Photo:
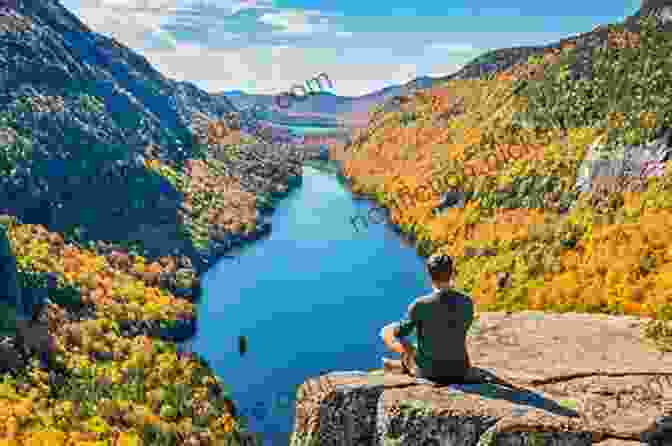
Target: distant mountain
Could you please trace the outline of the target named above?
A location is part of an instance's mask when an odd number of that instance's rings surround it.
[[[427,76],[423,76],[415,79],[405,84],[386,87],[382,89],[357,98],[358,100],[367,99],[389,98],[400,95],[406,94],[415,89],[420,89],[429,88],[437,82],[438,78],[432,78]]]
[[[415,89],[429,88],[438,80],[427,76],[422,76],[402,85],[394,85],[360,96],[353,97],[336,95],[330,92],[315,92],[306,96],[302,100],[294,99],[289,103],[289,107],[283,109],[278,106],[277,102],[281,101],[284,106],[286,98],[276,99],[276,95],[264,94],[250,94],[240,91],[223,92],[212,94],[216,97],[225,97],[239,109],[246,109],[256,104],[266,108],[270,120],[276,124],[281,122],[289,125],[311,121],[315,122],[336,124],[340,120],[347,122],[358,120],[367,113],[372,106],[398,95],[407,94]]]

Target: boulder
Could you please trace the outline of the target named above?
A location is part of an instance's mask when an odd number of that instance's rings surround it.
[[[466,194],[462,191],[457,190],[453,191],[448,191],[442,194],[440,203],[437,207],[433,209],[433,214],[435,215],[439,214],[446,209],[451,208],[463,208],[465,204],[466,198]]]
[[[508,314],[503,312],[480,313],[467,339],[472,365],[469,376],[461,383],[439,386],[428,381],[380,371],[335,372],[307,380],[298,388],[292,446],[297,446],[314,439],[322,446],[337,445],[421,445],[438,444],[456,446],[534,444],[620,446],[633,446],[651,438],[651,432],[664,433],[660,416],[668,412],[672,395],[672,355],[647,347],[640,337],[644,318],[572,313],[555,314],[535,311]]]

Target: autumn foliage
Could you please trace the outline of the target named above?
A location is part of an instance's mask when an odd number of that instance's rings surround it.
[[[177,443],[195,445],[209,445],[238,427],[229,406],[211,396],[211,390],[222,383],[193,356],[177,352],[174,344],[145,336],[129,336],[122,333],[121,323],[131,321],[152,321],[167,322],[195,317],[193,303],[177,297],[158,286],[158,276],[176,274],[176,260],[168,255],[151,262],[142,257],[115,250],[106,255],[65,242],[60,234],[47,231],[43,226],[22,224],[12,217],[0,215],[0,220],[5,226],[20,272],[49,272],[58,276],[58,286],[48,290],[52,302],[46,309],[49,333],[55,338],[55,357],[67,372],[58,386],[34,356],[29,367],[14,374],[5,374],[0,377],[0,445],[109,445],[122,446]],[[73,320],[61,303],[64,290],[74,290],[82,303],[95,309],[95,319]],[[185,286],[196,277],[192,275],[179,278]]]
[[[548,52],[539,66],[518,65],[487,80],[450,81],[407,99],[402,110],[373,114],[368,129],[359,130],[350,148],[334,147],[331,155],[342,163],[342,175],[352,183],[353,192],[369,195],[390,210],[390,220],[417,240],[419,253],[444,252],[457,257],[458,285],[472,294],[479,310],[517,310],[578,311],[647,316],[662,322],[672,318],[672,266],[671,245],[672,165],[666,163],[663,175],[645,178],[637,189],[614,178],[597,179],[594,192],[577,195],[574,186],[579,166],[591,144],[605,139],[605,128],[529,129],[513,126],[513,113],[527,109],[526,99],[512,93],[517,79],[538,79],[538,72],[558,62],[558,50]],[[466,207],[433,212],[443,192],[456,189],[470,192]],[[664,348],[672,348],[672,329],[660,324],[649,325],[646,333]],[[557,179],[551,189],[525,192],[519,179],[550,177]],[[610,37],[610,43],[620,47],[637,45],[637,36],[622,33]],[[511,284],[503,287],[496,282],[497,273],[511,273]],[[514,196],[516,188],[524,190],[508,200],[516,206],[496,207],[500,197]],[[652,112],[641,114],[641,122],[649,127],[656,120]],[[491,248],[494,255],[469,255],[476,248]],[[617,126],[617,115],[610,115],[608,121]],[[408,109],[414,112],[409,125]]]

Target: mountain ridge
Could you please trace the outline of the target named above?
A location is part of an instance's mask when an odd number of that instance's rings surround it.
[[[268,113],[275,114],[271,121],[275,122],[284,121],[291,122],[294,118],[304,120],[314,115],[317,119],[331,121],[335,127],[338,123],[354,126],[356,121],[359,126],[371,107],[384,100],[408,93],[417,88],[427,88],[437,80],[426,75],[400,85],[393,85],[359,96],[339,96],[330,92],[315,91],[308,95],[304,99],[292,98],[287,108],[281,108],[275,101],[276,95],[266,94],[249,94],[241,91],[230,93],[212,93],[217,97],[227,97],[238,109],[247,109],[255,105],[260,106]]]
[[[94,32],[56,0],[35,1],[16,0],[0,9],[0,141],[9,148],[0,153],[0,209],[9,210],[24,222],[44,224],[52,230],[67,231],[78,225],[86,228],[93,239],[123,240],[143,225],[151,222],[181,227],[184,218],[179,211],[183,194],[169,181],[147,169],[147,165],[156,161],[180,172],[188,159],[203,158],[208,152],[207,123],[235,111],[233,104],[225,97],[214,97],[191,82],[168,78],[152,66],[147,59],[112,38]],[[186,234],[155,248],[164,253],[175,246],[197,259]],[[246,180],[244,185],[254,194],[254,186]],[[101,195],[109,198],[103,202],[98,199]]]

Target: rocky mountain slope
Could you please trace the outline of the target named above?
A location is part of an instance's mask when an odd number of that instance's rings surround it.
[[[94,219],[108,217],[112,227],[120,228],[118,235],[111,232],[109,239],[119,239],[124,231],[128,232],[133,224],[121,209],[133,209],[131,192],[122,186],[133,173],[139,174],[144,168],[145,147],[155,147],[155,156],[178,163],[193,155],[195,148],[189,127],[191,114],[197,111],[211,113],[212,117],[232,109],[226,103],[215,101],[192,85],[169,80],[158,72],[142,57],[115,41],[92,32],[57,1],[34,2],[17,0],[0,8],[0,133],[10,148],[2,153],[1,170],[0,206],[29,222],[51,225],[63,231],[77,223],[85,227],[94,225]],[[146,188],[148,203],[162,198],[175,201],[178,195],[165,183],[161,186],[154,180],[154,186]],[[157,212],[167,221],[176,218],[164,209]],[[95,197],[107,196],[111,199],[103,204]],[[135,203],[136,210],[146,203]],[[104,238],[92,227],[97,238]],[[148,213],[150,205],[141,208]],[[82,193],[82,185],[86,185],[86,193]]]
[[[0,155],[0,207],[28,223],[38,223],[60,232],[72,232],[78,227],[87,239],[130,242],[128,234],[137,234],[141,242],[163,246],[153,254],[161,255],[177,249],[193,257],[190,241],[180,233],[186,217],[180,211],[184,193],[163,177],[145,168],[153,159],[179,171],[187,159],[204,156],[208,152],[207,121],[217,119],[235,109],[226,98],[212,96],[188,82],[177,82],[162,75],[142,57],[114,40],[97,34],[83,24],[56,0],[37,2],[17,0],[0,7],[0,140],[9,148]],[[145,225],[164,226],[162,243],[142,239]]]
[[[34,2],[18,0],[4,6],[1,11],[2,46],[0,47],[2,100],[0,106],[12,111],[20,97],[31,96],[61,97],[70,116],[58,118],[59,105],[46,103],[44,110],[26,111],[26,120],[36,111],[45,129],[41,132],[37,129],[35,139],[43,144],[49,139],[47,122],[53,120],[52,127],[70,131],[87,142],[91,139],[110,146],[123,145],[130,153],[140,153],[146,144],[161,144],[161,150],[176,157],[179,147],[188,152],[192,144],[187,130],[190,125],[192,112],[200,111],[214,118],[234,109],[226,100],[216,100],[190,83],[168,79],[152,67],[144,57],[130,50],[113,39],[94,33],[57,1]],[[88,110],[76,102],[78,95],[89,95],[103,103],[103,109],[97,112],[95,106]],[[60,150],[67,150],[68,139],[62,139],[55,143]]]

